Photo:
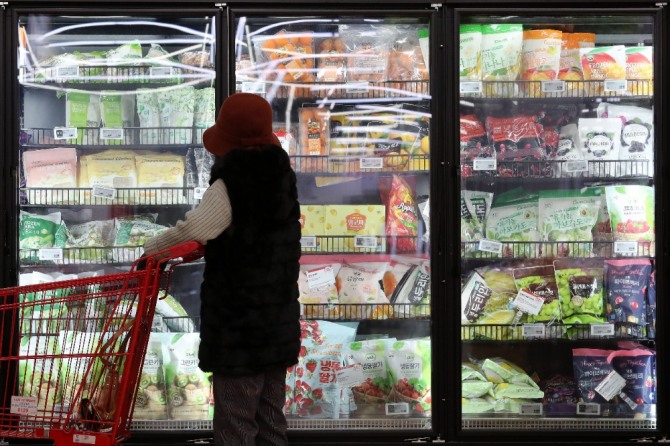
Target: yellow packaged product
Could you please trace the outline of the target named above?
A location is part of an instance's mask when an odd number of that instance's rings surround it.
[[[634,95],[653,95],[653,79],[654,75],[653,58],[653,47],[647,46],[641,47],[626,47],[626,78],[628,79],[627,88],[630,93]]]
[[[86,157],[86,167],[88,178],[88,183],[90,187],[97,186],[101,186],[113,188],[137,188],[137,175],[135,167],[135,155],[132,151],[122,150],[108,150],[100,153],[90,155]],[[134,198],[127,194],[122,194],[120,201],[124,203],[132,202]]]
[[[584,79],[588,81],[622,80],[626,79],[626,60],[625,47],[621,45],[591,48],[580,48],[581,61],[584,74]],[[599,82],[592,85],[587,86],[587,95],[601,94],[604,90],[604,83]]]
[[[562,32],[557,30],[545,29],[539,30],[529,30],[523,32],[522,61],[521,79],[527,81],[548,81],[556,79],[559,71],[562,40]],[[534,83],[527,86],[526,90],[533,97],[542,95],[541,85]]]
[[[558,78],[560,80],[566,81],[566,91],[583,90],[583,83],[584,77],[580,53],[580,48],[594,48],[596,35],[592,33],[564,33],[562,35],[562,42]]]
[[[321,236],[325,235],[325,225],[324,206],[320,205],[300,205],[300,219],[303,249],[307,249],[309,251],[321,251],[322,249],[321,245],[322,241]]]
[[[385,230],[386,218],[385,206],[381,205],[325,205],[325,235],[333,237],[330,251],[341,252],[386,252]]]
[[[184,187],[185,160],[183,156],[174,154],[165,153],[157,154],[149,154],[137,155],[135,159],[138,181],[138,187],[142,188],[139,192],[139,197],[140,203],[147,204],[172,204],[181,203],[185,201],[183,190],[176,190]],[[159,190],[162,188],[167,188],[167,190]]]

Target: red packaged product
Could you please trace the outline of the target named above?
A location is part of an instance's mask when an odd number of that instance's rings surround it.
[[[418,217],[417,208],[413,192],[405,180],[399,176],[394,175],[392,182],[387,205],[386,235],[390,237],[389,244],[393,252],[413,252],[417,250],[418,223]]]

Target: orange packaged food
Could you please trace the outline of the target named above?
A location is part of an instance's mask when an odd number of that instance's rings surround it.
[[[325,171],[327,166],[327,161],[329,134],[329,114],[327,109],[314,107],[305,107],[300,109],[299,113],[300,143],[299,152],[301,156],[300,161],[300,170],[304,172],[312,172]]]
[[[556,30],[543,29],[539,30],[528,30],[523,32],[522,59],[522,71],[521,76],[523,80],[541,81],[552,80],[556,79],[559,70],[562,39],[562,32]]]
[[[389,243],[392,252],[415,252],[417,248],[418,224],[418,213],[413,191],[404,179],[398,175],[394,175],[392,182],[387,206],[386,234],[389,238]]]
[[[386,77],[388,81],[410,81],[428,80],[428,72],[419,43],[418,36],[414,28],[409,28],[399,32],[390,51],[389,56]],[[409,87],[406,82],[399,82],[391,85],[392,88],[405,89]]]
[[[261,52],[266,61],[271,62],[267,67],[267,70],[272,70],[276,72],[279,79],[289,83],[302,83],[315,82],[314,72],[314,56],[313,39],[310,32],[290,32],[285,30],[281,30],[273,36],[262,36]]]
[[[626,47],[626,77],[628,80],[627,90],[634,95],[653,95],[653,47],[647,46],[641,47]]]
[[[317,66],[316,78],[320,82],[345,82],[346,56],[345,58],[346,47],[342,39],[338,37],[336,38],[326,38],[319,42],[317,49],[319,56]]]
[[[385,81],[389,53],[395,33],[394,28],[378,25],[340,25],[340,33],[343,37],[348,56],[347,63],[347,81],[354,81],[381,82]]]

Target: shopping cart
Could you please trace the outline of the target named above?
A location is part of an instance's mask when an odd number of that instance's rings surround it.
[[[138,270],[138,262],[134,263],[129,272],[67,281],[0,289],[0,427],[0,444],[3,438],[52,439],[55,446],[86,444],[110,446],[128,438],[131,419],[158,294],[169,287],[171,272],[175,265],[195,260],[203,255],[204,249],[198,242],[187,242],[147,257],[144,269]]]

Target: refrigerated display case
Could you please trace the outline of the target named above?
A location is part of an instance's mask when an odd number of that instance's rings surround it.
[[[592,438],[656,435],[660,410],[667,402],[657,396],[663,385],[665,352],[656,310],[656,277],[663,287],[663,231],[656,231],[663,207],[662,148],[664,122],[658,95],[662,91],[661,9],[609,11],[486,10],[457,9],[459,126],[458,161],[460,167],[461,383],[460,433],[465,437],[486,435],[565,436]]]

